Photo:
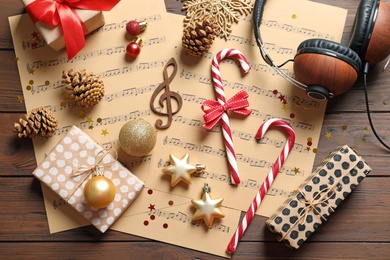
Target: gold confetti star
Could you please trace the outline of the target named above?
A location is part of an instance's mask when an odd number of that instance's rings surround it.
[[[366,142],[366,138],[365,135],[362,139],[363,142]]]
[[[368,131],[369,129],[366,125],[363,129],[364,131]]]
[[[86,121],[89,123],[92,123],[93,121],[91,117],[88,117]]]
[[[107,129],[103,129],[101,134],[104,136],[108,135],[108,133]]]
[[[92,130],[94,127],[93,125],[90,125],[88,128]]]
[[[31,68],[31,70],[30,68],[28,72],[30,72],[28,73],[34,75],[35,71],[35,70]]]
[[[47,68],[43,66],[42,66],[38,69],[41,70],[39,71],[43,73],[47,71]]]
[[[296,174],[300,173],[300,172],[299,168],[295,167],[294,166],[293,172]]]
[[[283,104],[282,109],[285,111],[289,110],[288,109],[288,104]]]
[[[221,204],[223,200],[223,198],[213,199],[210,197],[210,189],[209,187],[206,183],[203,188],[203,192],[202,197],[200,200],[191,200],[192,204],[196,207],[196,211],[193,216],[193,220],[198,220],[203,219],[209,229],[210,229],[215,218],[224,218],[225,215],[223,213],[220,209]]]
[[[325,137],[329,140],[331,137],[332,139],[332,135],[331,132],[326,132]]]
[[[85,111],[81,109],[80,111],[79,109],[79,117],[81,118],[85,118]]]
[[[18,96],[18,102],[23,103],[24,101],[24,96]]]
[[[15,61],[18,62],[20,60],[19,57],[15,57]]]
[[[191,184],[191,174],[195,172],[196,170],[196,166],[195,166],[188,164],[189,157],[189,153],[185,154],[183,158],[179,159],[174,156],[175,155],[170,155],[170,165],[162,169],[162,172],[171,175],[171,186],[173,187],[179,183],[181,181],[185,182],[187,184]]]

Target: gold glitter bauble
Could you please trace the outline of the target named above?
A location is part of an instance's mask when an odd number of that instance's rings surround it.
[[[111,180],[103,176],[95,176],[90,179],[86,184],[84,188],[84,196],[87,202],[92,206],[96,208],[105,208],[114,200],[116,191],[114,184]]]
[[[153,126],[148,122],[141,118],[127,122],[123,125],[120,131],[119,136],[119,143],[121,148],[128,154],[132,156],[145,156],[149,154],[149,153],[154,147],[156,143],[156,138],[157,134]]]

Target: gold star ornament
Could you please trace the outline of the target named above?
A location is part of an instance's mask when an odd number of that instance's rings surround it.
[[[192,204],[196,207],[196,211],[193,216],[193,220],[198,220],[203,219],[206,224],[208,228],[211,228],[214,220],[216,218],[224,218],[225,216],[221,210],[220,209],[221,204],[223,200],[223,198],[213,199],[211,198],[210,193],[210,187],[206,183],[203,188],[203,192],[202,197],[200,200],[191,200]]]
[[[189,158],[189,154],[187,152],[183,158],[179,159],[175,157],[175,156],[171,154],[170,157],[170,165],[162,169],[162,172],[171,175],[171,186],[173,187],[179,183],[181,181],[185,182],[187,184],[191,184],[191,175],[195,172],[204,170],[204,166],[198,164],[194,166],[188,163]]]

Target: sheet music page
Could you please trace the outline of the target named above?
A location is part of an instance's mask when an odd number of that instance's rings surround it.
[[[179,92],[183,99],[183,109],[173,116],[173,122],[170,128],[159,131],[157,144],[154,150],[145,186],[177,195],[191,197],[192,191],[199,191],[206,182],[212,188],[213,192],[224,196],[224,206],[244,211],[248,209],[265,178],[284,146],[287,136],[277,128],[271,128],[262,140],[257,142],[254,136],[261,124],[271,118],[282,118],[289,122],[296,132],[296,140],[293,149],[256,213],[265,216],[270,216],[307,177],[312,170],[326,106],[326,102],[320,102],[308,98],[304,92],[278,76],[261,58],[252,33],[251,16],[234,25],[232,34],[228,41],[216,38],[209,53],[201,58],[194,58],[185,54],[181,46],[180,32],[171,37],[175,42],[171,54],[179,63],[178,75],[170,84],[170,90]],[[260,28],[268,53],[278,64],[293,58],[298,45],[305,39],[319,37],[340,42],[346,17],[346,10],[325,5],[306,1],[288,1],[278,0],[267,2],[262,24]],[[217,99],[211,76],[211,62],[216,53],[225,48],[233,48],[241,51],[248,60],[252,68],[245,76],[241,73],[238,63],[232,59],[225,59],[220,63],[221,77],[223,81],[225,95],[227,100],[241,90],[246,90],[249,94],[249,102],[252,113],[247,117],[228,112],[241,182],[238,186],[231,185],[227,159],[220,122],[210,132],[203,128],[204,121],[201,106],[206,99]],[[181,159],[186,153],[190,153],[190,163],[206,165],[206,170],[203,174],[194,175],[190,186],[182,182],[174,187],[170,185],[170,175],[162,173],[162,169],[169,164],[169,153]],[[292,76],[292,63],[282,68]],[[170,16],[174,20],[171,24],[179,24],[178,17]],[[171,30],[172,34],[179,31]]]
[[[33,141],[38,164],[73,124],[79,127],[105,148],[113,148],[119,150],[119,161],[145,182],[146,187],[142,193],[114,225],[113,229],[226,257],[225,249],[238,224],[241,211],[246,211],[285,143],[286,137],[278,128],[270,130],[260,142],[255,141],[254,135],[263,122],[274,117],[283,118],[290,122],[296,133],[296,144],[257,213],[268,217],[307,176],[312,170],[326,104],[308,99],[304,92],[286,82],[264,63],[254,42],[250,16],[241,19],[238,24],[234,24],[232,34],[228,40],[216,39],[209,53],[203,57],[197,58],[186,55],[181,46],[183,16],[166,14],[163,1],[144,0],[140,2],[121,1],[112,11],[105,13],[106,25],[91,35],[87,36],[87,45],[74,60],[67,62],[65,51],[57,52],[53,51],[35,36],[36,29],[27,14],[9,18],[27,111],[42,106],[51,108],[59,122],[58,130],[52,138]],[[340,42],[347,10],[302,0],[274,0],[267,2],[261,30],[266,49],[277,65],[293,57],[298,44],[305,39],[319,37]],[[252,66],[248,74],[242,75],[237,63],[229,58],[221,62],[221,76],[224,81],[225,95],[228,100],[242,88],[249,93],[249,107],[253,112],[246,118],[229,113],[239,171],[242,183],[236,187],[229,183],[230,177],[220,123],[209,132],[203,128],[203,113],[200,107],[204,100],[216,98],[210,72],[212,56],[224,48],[240,49]],[[178,72],[169,84],[171,91],[178,93],[182,97],[183,105],[180,111],[173,115],[172,125],[168,129],[157,130],[157,144],[148,156],[132,158],[121,151],[117,140],[119,131],[123,124],[132,119],[143,118],[152,124],[158,119],[167,122],[167,117],[154,114],[149,105],[154,90],[164,81],[163,72],[164,67],[170,58],[176,59]],[[83,109],[66,100],[65,92],[60,82],[63,70],[84,68],[103,78],[106,91],[104,99],[93,108]],[[49,225],[52,233],[89,224],[43,185],[43,190]],[[226,218],[216,220],[211,230],[206,228],[203,222],[190,221],[195,209],[190,203],[191,199],[200,199],[204,182],[210,185],[212,197],[223,197],[222,209]],[[189,164],[205,164],[206,170],[201,174],[194,174],[190,185],[180,183],[174,187],[170,187],[170,176],[162,173],[162,168],[168,164],[170,154],[180,158],[189,152]],[[129,19],[148,20],[149,26],[141,35],[144,41],[140,55],[134,60],[126,58],[125,47],[131,39],[127,35],[124,27]],[[292,74],[292,63],[282,68],[288,73]],[[161,112],[167,107],[160,107]]]
[[[115,148],[118,152],[120,162],[126,166],[141,179],[145,179],[142,175],[146,173],[152,154],[142,157],[129,157],[119,147],[118,138],[119,130],[125,122],[141,117],[151,122],[155,116],[151,113],[149,102],[150,97],[156,87],[161,81],[161,71],[168,59],[164,55],[160,50],[169,47],[165,33],[167,21],[164,21],[166,14],[164,2],[149,0],[135,3],[127,1],[121,1],[112,11],[104,13],[105,25],[86,37],[86,47],[71,61],[67,62],[67,55],[65,50],[58,52],[53,50],[43,42],[30,18],[27,14],[14,16],[9,18],[21,82],[27,111],[43,106],[48,108],[53,112],[59,123],[58,129],[53,137],[46,139],[35,138],[33,142],[36,159],[38,165],[50,150],[55,146],[72,125],[76,125],[105,148]],[[105,89],[105,96],[99,104],[91,108],[83,108],[72,102],[67,102],[67,94],[61,82],[62,72],[71,69],[77,70],[84,69],[97,75],[104,81]],[[89,224],[83,220],[77,221],[79,213],[63,203],[60,211],[54,209],[56,199],[46,186],[42,185],[50,230],[53,233]],[[149,26],[140,36],[143,40],[141,55],[134,59],[127,57],[125,50],[127,44],[133,40],[126,32],[125,27],[128,21],[133,19],[146,20]]]

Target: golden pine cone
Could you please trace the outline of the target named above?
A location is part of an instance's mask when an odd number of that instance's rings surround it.
[[[201,22],[200,21],[196,22],[194,26],[190,25],[184,29],[182,40],[182,46],[186,49],[187,53],[193,56],[201,56],[205,54],[210,48],[215,38],[215,30],[217,25],[211,20],[206,19]]]
[[[18,123],[14,123],[14,131],[16,131],[19,138],[25,137],[28,138],[33,138],[37,136],[47,137],[51,137],[54,133],[57,127],[58,122],[53,113],[49,110],[43,107],[34,109],[25,115],[24,114],[24,118],[20,118]]]
[[[65,89],[71,92],[70,99],[76,101],[76,103],[84,107],[88,107],[96,105],[103,98],[104,94],[104,84],[102,80],[97,76],[95,76],[91,73],[87,73],[85,69],[77,71],[71,69],[67,71],[68,72],[63,71],[62,79],[62,83],[65,84]]]

